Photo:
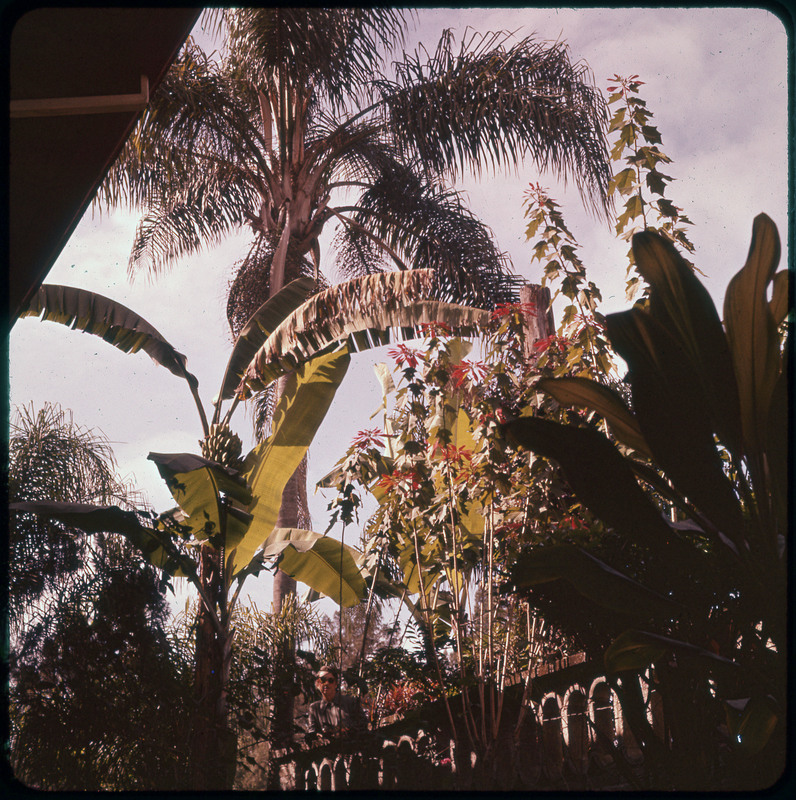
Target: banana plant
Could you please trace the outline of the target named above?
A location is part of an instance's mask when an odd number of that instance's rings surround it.
[[[631,406],[615,392],[586,378],[541,379],[537,387],[565,406],[582,406],[603,418],[613,437],[591,427],[564,426],[539,417],[529,408],[505,426],[508,435],[524,447],[557,462],[576,495],[607,526],[645,553],[643,586],[627,575],[623,590],[618,571],[574,549],[530,548],[514,569],[513,584],[520,588],[561,578],[608,610],[622,603],[620,591],[651,589],[646,605],[630,599],[639,624],[619,635],[605,653],[605,662],[637,737],[672,775],[678,774],[670,757],[679,755],[683,774],[715,735],[707,714],[694,713],[713,706],[707,679],[724,703],[726,737],[741,759],[766,756],[775,780],[784,755],[783,736],[785,700],[788,424],[786,319],[791,309],[787,271],[777,271],[780,246],[776,225],[764,214],[755,219],[747,263],[731,280],[725,296],[723,325],[709,294],[670,241],[650,231],[635,234],[632,244],[637,270],[650,286],[648,304],[607,316],[607,334],[615,351],[627,362]],[[667,688],[673,752],[666,752],[646,722],[639,694],[620,675],[652,665],[662,691]]]
[[[11,510],[49,517],[90,532],[116,532],[128,538],[167,576],[182,576],[192,582],[201,598],[197,638],[196,691],[201,698],[197,739],[215,735],[215,748],[197,746],[197,751],[219,753],[218,786],[230,783],[222,768],[234,744],[226,727],[224,689],[232,656],[231,615],[246,577],[258,574],[270,562],[343,605],[353,605],[365,596],[365,583],[356,562],[361,554],[333,539],[308,531],[276,528],[283,489],[304,456],[329,407],[349,365],[351,353],[420,334],[424,323],[442,322],[464,333],[473,332],[484,311],[426,299],[433,274],[430,269],[384,273],[350,281],[314,295],[315,282],[307,277],[294,280],[260,307],[235,341],[211,415],[206,413],[199,396],[197,378],[187,370],[186,359],[151,325],[123,305],[86,290],[63,286],[43,285],[21,316],[39,316],[100,337],[124,352],[144,351],[158,364],[185,380],[197,407],[202,428],[201,454],[149,453],[177,506],[160,514],[46,501],[12,504]],[[274,414],[271,435],[243,457],[241,439],[230,429],[230,418],[241,401],[264,390],[278,377],[285,380]]]

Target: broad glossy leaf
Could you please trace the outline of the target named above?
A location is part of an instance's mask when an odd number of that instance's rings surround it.
[[[178,376],[186,379],[194,390],[198,384],[197,379],[185,369],[186,357],[174,349],[155,328],[127,307],[99,294],[74,287],[46,284],[41,286],[26,308],[20,312],[20,317],[41,315],[41,319],[57,322],[100,337],[125,353],[133,353],[143,350],[156,362]]]
[[[790,303],[789,292],[790,274],[788,270],[782,270],[775,274],[772,284],[772,295],[769,305],[775,324],[778,326],[783,322],[791,310]]]
[[[768,742],[779,719],[781,713],[772,699],[764,696],[755,696],[737,701],[724,701],[727,726],[733,748],[747,756],[754,756],[761,752]]]
[[[136,513],[111,506],[96,506],[84,504],[54,501],[29,501],[9,504],[9,509],[55,519],[67,525],[75,527],[87,533],[116,533],[124,536],[141,551],[151,564],[164,570],[167,574],[179,577],[196,577],[195,565],[192,560],[176,551],[176,547],[165,547],[163,537],[169,538],[167,533],[158,531],[142,525]]]
[[[238,540],[245,534],[252,517],[243,510],[251,502],[252,492],[235,471],[198,456],[190,454],[169,454],[150,453],[148,458],[155,462],[174,499],[188,516],[185,522],[192,530],[195,537],[201,540],[210,539],[213,546],[219,547],[222,543],[230,549],[229,544]],[[243,508],[236,508],[223,502],[222,493],[237,501]]]
[[[766,417],[781,366],[777,326],[767,299],[768,285],[773,278],[780,256],[780,243],[776,226],[768,216],[761,214],[755,218],[751,245],[745,266],[732,278],[725,295],[724,320],[738,387],[744,438],[748,453],[756,451],[764,440]]]
[[[537,383],[537,387],[551,395],[561,404],[567,406],[577,405],[589,408],[600,414],[607,422],[616,438],[624,444],[646,455],[651,455],[647,444],[642,435],[637,421],[618,394],[609,388],[589,379],[571,377],[554,379],[544,378]]]
[[[657,615],[668,617],[677,610],[676,604],[616,570],[575,545],[564,544],[534,547],[522,552],[511,571],[510,582],[519,588],[561,579],[570,583],[574,589],[598,605],[626,615],[644,619]]]
[[[734,662],[705,649],[694,645],[657,634],[638,630],[628,630],[621,633],[605,652],[604,659],[606,670],[610,673],[643,669],[666,654],[672,652],[683,658],[696,658],[715,668],[734,673],[738,666]]]
[[[270,335],[286,317],[302,304],[311,294],[315,287],[315,281],[307,277],[301,277],[291,282],[263,304],[245,325],[237,339],[227,365],[219,397],[223,399],[233,398],[236,389],[247,367],[258,350]]]
[[[698,552],[674,536],[658,510],[639,486],[628,463],[606,437],[592,429],[561,425],[541,418],[523,417],[505,424],[504,429],[524,447],[558,462],[566,479],[582,503],[607,525],[629,540],[643,542],[660,553],[662,549],[677,557],[698,559]]]
[[[228,549],[237,548],[233,567],[237,571],[244,567],[254,555],[276,523],[284,488],[301,461],[324,418],[349,365],[350,356],[346,348],[316,358],[302,365],[288,381],[274,414],[271,434],[266,441],[257,446],[246,462],[251,464],[245,476],[254,497],[249,509],[254,518],[250,531],[241,541],[228,543]]]
[[[635,416],[655,461],[679,491],[729,538],[738,544],[743,537],[743,521],[732,485],[724,473],[721,459],[715,443],[709,411],[704,403],[699,380],[691,360],[684,356],[683,349],[660,323],[650,315],[637,309],[606,316],[607,333],[615,350],[627,363]]]
[[[297,580],[308,585],[314,590],[329,597],[339,604],[348,607],[356,605],[368,595],[364,579],[356,562],[359,552],[335,539],[308,530],[279,528],[273,531],[263,550],[264,557],[279,556],[278,565],[281,570]]]
[[[444,322],[455,330],[472,333],[489,318],[487,311],[422,299],[431,294],[434,272],[423,269],[372,275],[339,284],[312,297],[282,322],[255,354],[238,389],[242,393],[261,390],[272,381],[336,342],[347,340],[351,351],[358,351],[421,335],[420,325],[435,322]]]
[[[717,432],[725,443],[737,452],[741,442],[741,425],[736,383],[727,341],[715,306],[709,294],[690,267],[671,242],[656,232],[644,231],[633,235],[632,246],[637,269],[650,285],[650,314],[665,328],[692,363],[704,404]]]

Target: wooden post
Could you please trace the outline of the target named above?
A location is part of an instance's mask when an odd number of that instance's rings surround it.
[[[533,345],[541,339],[545,339],[554,334],[555,326],[549,288],[534,284],[527,284],[519,288],[520,303],[529,304],[535,309],[535,313],[526,316],[527,324],[524,348],[526,359],[530,360],[534,352]]]

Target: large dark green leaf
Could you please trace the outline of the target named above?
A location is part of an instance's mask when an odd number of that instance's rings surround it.
[[[697,552],[676,537],[659,512],[639,486],[627,462],[606,437],[592,429],[567,426],[539,418],[523,417],[506,424],[504,429],[523,446],[535,452],[558,462],[566,479],[580,500],[600,519],[630,541],[640,541],[660,552],[662,548],[669,548],[684,558],[698,558]]]
[[[737,545],[743,537],[743,522],[732,485],[724,473],[723,466],[715,441],[709,412],[704,403],[699,378],[690,359],[685,356],[682,348],[662,325],[649,314],[637,309],[606,316],[607,333],[615,350],[627,363],[635,416],[655,461],[679,491],[721,531]]]
[[[738,700],[729,700],[724,702],[727,726],[734,749],[747,757],[757,755],[767,744],[782,713],[771,697],[759,695]]]
[[[725,296],[724,319],[738,387],[745,444],[749,452],[755,452],[764,440],[766,419],[772,395],[781,367],[777,326],[767,298],[768,286],[774,276],[780,257],[780,242],[776,227],[770,218],[763,213],[754,219],[752,240],[746,264],[731,280]]]
[[[742,434],[736,382],[726,337],[713,301],[705,288],[671,242],[656,232],[644,231],[633,236],[632,248],[637,269],[650,285],[650,313],[669,333],[691,363],[699,382],[703,402],[720,437],[734,452],[739,452]]]
[[[289,377],[273,416],[272,433],[267,440],[256,447],[246,459],[246,478],[254,497],[249,509],[255,519],[246,534],[239,542],[227,542],[228,551],[235,548],[235,571],[245,567],[274,528],[281,504],[284,487],[300,463],[325,416],[337,390],[345,375],[350,361],[348,350],[344,349],[319,356],[304,364]]]
[[[662,657],[667,653],[674,653],[683,658],[696,658],[717,669],[736,671],[738,666],[734,662],[705,649],[694,645],[657,634],[638,630],[627,630],[618,637],[605,652],[604,659],[605,667],[608,672],[634,671],[643,669]]]
[[[9,504],[9,509],[53,519],[88,533],[116,533],[124,536],[143,553],[149,562],[173,576],[196,578],[195,563],[189,558],[179,553],[174,545],[169,546],[168,534],[142,525],[137,514],[114,506],[96,506],[85,504],[56,501],[28,501]]]
[[[306,584],[316,591],[329,597],[342,606],[349,607],[356,605],[367,596],[367,588],[356,559],[360,555],[357,551],[335,539],[310,531],[290,528],[273,530],[262,552],[264,558],[278,556],[278,567],[293,578]]]
[[[638,423],[619,395],[609,388],[589,379],[574,377],[552,379],[544,377],[536,384],[538,388],[554,397],[561,404],[567,406],[577,405],[589,408],[600,414],[607,422],[616,438],[624,444],[649,456],[649,448],[642,435]]]
[[[566,580],[580,593],[598,605],[624,615],[647,619],[655,615],[669,616],[678,609],[676,604],[619,572],[575,545],[563,545],[533,547],[521,553],[511,571],[510,581],[516,588],[521,588],[560,579]]]
[[[238,337],[227,365],[219,396],[220,399],[229,399],[234,396],[237,387],[247,367],[258,350],[270,335],[286,317],[305,302],[315,287],[315,283],[311,278],[303,277],[291,282],[263,304],[247,323]]]

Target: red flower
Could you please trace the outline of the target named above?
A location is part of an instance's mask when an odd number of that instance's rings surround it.
[[[460,386],[468,379],[472,382],[477,382],[484,379],[488,371],[486,365],[482,362],[471,362],[465,359],[455,366],[452,373],[452,377],[456,387]]]
[[[372,447],[383,447],[385,434],[377,429],[369,429],[367,430],[362,430],[357,433],[352,441],[352,445],[359,450],[363,450]]]
[[[490,320],[493,322],[501,318],[516,313],[528,317],[535,317],[537,309],[535,303],[531,302],[522,303],[519,302],[515,303],[506,303],[497,305],[491,313]]]
[[[570,340],[565,338],[554,335],[552,335],[546,338],[538,340],[533,344],[534,349],[540,352],[544,351],[554,346],[555,346],[562,352],[565,350]]]
[[[419,355],[417,351],[403,344],[399,344],[394,348],[388,351],[388,355],[394,359],[399,367],[403,367],[405,363],[410,368],[415,369],[419,360]]]

